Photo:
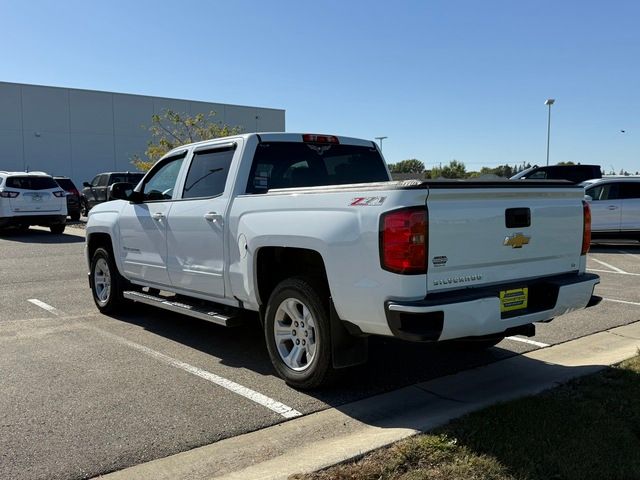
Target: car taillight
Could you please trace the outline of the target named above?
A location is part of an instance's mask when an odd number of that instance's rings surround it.
[[[316,143],[335,144],[340,144],[338,137],[330,135],[307,134],[303,134],[303,141],[307,143]]]
[[[79,197],[80,195],[79,191],[78,190],[74,188],[75,189],[70,190],[70,192],[71,194]]]
[[[583,200],[583,231],[581,255],[586,255],[590,249],[591,237],[591,213],[589,204]]]
[[[404,274],[425,274],[427,270],[428,220],[426,206],[399,209],[382,214],[380,221],[380,259],[382,268],[395,273]]]
[[[0,198],[14,198],[18,197],[19,193],[20,192],[6,191],[0,191]]]
[[[66,192],[62,191],[54,191],[53,194],[55,197],[60,198],[64,197],[66,194]]]

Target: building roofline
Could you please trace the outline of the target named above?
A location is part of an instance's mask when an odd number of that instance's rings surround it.
[[[58,86],[35,84],[4,81],[0,80],[0,84],[20,86],[50,88],[64,90],[72,90],[95,93],[102,93],[116,95],[126,95],[147,98],[168,100],[203,103],[213,103],[227,106],[247,108],[257,108],[263,110],[269,110],[286,112],[286,110],[278,108],[244,105],[211,101],[180,98],[158,96],[133,93],[120,92],[101,90],[94,90],[81,88]]]

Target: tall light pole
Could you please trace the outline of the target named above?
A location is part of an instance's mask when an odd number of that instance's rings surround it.
[[[548,105],[548,122],[547,143],[547,147],[546,164],[548,167],[549,163],[549,156],[550,134],[550,126],[551,110],[551,106],[555,103],[555,99],[550,98],[545,101],[545,105]]]
[[[383,140],[389,138],[386,136],[381,136],[379,137],[375,137],[375,139],[379,141],[379,143],[381,154],[382,152],[382,144]]]

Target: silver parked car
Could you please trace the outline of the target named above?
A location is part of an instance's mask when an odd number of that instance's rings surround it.
[[[585,187],[585,193],[590,204],[592,219],[592,239],[603,238],[631,239],[640,241],[640,177],[603,177],[605,178],[586,181],[580,184]]]

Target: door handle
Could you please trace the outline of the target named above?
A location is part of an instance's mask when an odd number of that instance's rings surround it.
[[[209,212],[205,214],[204,213],[204,217],[207,221],[215,223],[222,220],[222,216],[216,212]]]
[[[154,220],[159,220],[159,221],[165,218],[165,216],[164,214],[160,212],[157,212],[153,214],[152,217]]]
[[[614,210],[618,209],[618,207],[614,205],[610,205],[609,207],[608,205],[608,210]]]

